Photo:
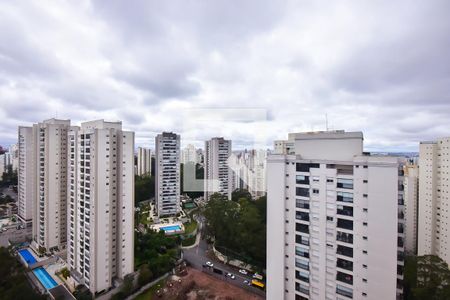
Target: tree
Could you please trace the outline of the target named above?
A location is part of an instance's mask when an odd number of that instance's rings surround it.
[[[154,197],[155,195],[155,177],[146,175],[147,176],[135,176],[135,202],[136,204],[142,201],[150,199]]]
[[[416,257],[412,256],[407,256],[405,264],[405,298],[408,299],[419,300],[432,299],[430,300],[450,299],[450,271],[447,264],[437,256],[430,255]]]
[[[252,197],[250,193],[247,189],[237,189],[232,192],[231,199],[233,201],[238,202],[243,198],[248,200],[252,200]]]
[[[150,269],[149,268],[148,264],[145,264],[141,266],[139,270],[138,285],[141,286],[145,285],[146,284],[152,280],[153,275]]]

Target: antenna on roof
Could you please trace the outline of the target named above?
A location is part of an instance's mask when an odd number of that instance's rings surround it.
[[[326,122],[326,131],[330,130],[329,129],[328,122],[328,115],[326,112],[325,116]]]

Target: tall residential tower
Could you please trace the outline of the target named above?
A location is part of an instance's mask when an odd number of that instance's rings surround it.
[[[138,147],[137,164],[137,175],[142,176],[146,175],[149,176],[151,175],[151,150],[146,148]]]
[[[106,122],[102,120],[81,123],[81,127],[73,127],[68,134],[69,145],[68,176],[67,186],[69,191],[68,206],[68,251],[67,258],[71,271],[71,276],[80,284],[86,285],[93,294],[109,289],[113,284],[113,278],[121,278],[134,271],[134,132],[123,131],[121,122]]]
[[[205,200],[209,200],[210,196],[215,193],[219,193],[231,200],[232,186],[231,170],[229,166],[228,159],[231,154],[231,140],[226,140],[221,137],[217,137],[205,142],[205,165],[204,170],[205,174],[204,179],[205,177],[204,186]]]
[[[402,287],[397,283],[402,281],[403,249],[403,220],[399,214],[403,209],[403,180],[399,158],[384,156],[374,156],[363,153],[363,136],[361,132],[328,131],[324,132],[298,133],[290,135],[290,140],[295,144],[294,155],[282,154],[268,156],[267,164],[267,299],[396,299],[402,292]]]
[[[177,215],[181,211],[180,196],[180,135],[170,132],[163,132],[162,134],[158,134],[155,139],[156,152],[155,161],[156,176],[155,185],[156,209],[160,217]]]

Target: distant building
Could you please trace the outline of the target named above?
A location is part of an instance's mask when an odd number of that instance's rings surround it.
[[[11,154],[7,152],[5,153],[0,155],[0,179],[3,179],[3,173],[8,172],[8,170],[11,166],[12,168],[12,163]]]
[[[241,152],[234,152],[234,155],[231,159],[230,165],[232,170],[233,189],[247,189],[254,198],[265,195],[266,191],[266,166],[267,150],[246,150]]]
[[[191,162],[195,164],[199,161],[198,160],[197,150],[194,145],[190,144],[189,144],[182,150],[181,161],[181,163],[185,164],[189,162]]]
[[[12,145],[9,148],[9,152],[11,156],[11,160],[12,168],[13,171],[18,171],[19,161],[19,147],[17,143]]]
[[[450,166],[450,138],[441,138],[436,141],[430,142],[421,142],[419,148],[419,196],[418,219],[418,255],[437,255],[448,264],[450,264],[450,235],[448,232],[450,221],[450,213],[449,209],[450,199],[450,188],[449,184],[450,178],[449,174]]]
[[[208,200],[212,194],[217,193],[224,195],[229,199],[231,199],[232,187],[232,173],[228,163],[228,159],[231,154],[231,149],[232,145],[231,140],[226,140],[221,137],[217,137],[205,142],[205,151],[204,182],[205,188],[204,186],[205,199]]]
[[[146,175],[150,176],[151,174],[151,159],[152,155],[151,154],[151,150],[146,148],[138,147],[137,164],[137,175],[140,176]]]
[[[290,140],[275,140],[274,143],[274,147],[273,154],[294,154],[295,149],[294,145],[294,141]]]
[[[418,213],[419,181],[418,183],[419,175],[419,170],[418,165],[410,162],[404,166],[404,201],[405,207],[404,211],[405,227],[405,251],[410,254],[417,254],[417,231]]]
[[[33,146],[33,128],[20,126],[18,129],[18,171],[18,215],[21,221],[30,227],[33,219],[33,204],[35,200],[37,178],[35,157],[33,153],[35,149]]]
[[[96,293],[107,290],[112,287],[115,278],[123,278],[134,271],[134,132],[122,131],[122,122],[106,122],[102,120],[81,123],[81,127],[73,126],[68,134],[68,149],[69,154],[68,167],[68,238],[67,261],[70,267],[72,278],[80,284],[87,286],[92,293]]]
[[[403,194],[402,159],[397,157],[366,155],[363,151],[363,136],[361,132],[330,131],[291,134],[295,155],[283,154],[269,155],[267,162],[267,299],[395,299],[402,295],[402,287],[397,283],[402,281],[404,239],[403,228],[403,219],[399,218],[399,214],[403,209]]]
[[[155,161],[156,175],[155,186],[156,208],[159,217],[174,216],[178,214],[181,210],[180,197],[180,135],[170,132],[165,132],[157,135],[155,140],[156,150]]]

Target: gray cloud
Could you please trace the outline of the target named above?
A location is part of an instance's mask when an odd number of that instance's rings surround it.
[[[55,116],[72,119],[73,123],[100,118],[123,121],[125,129],[136,131],[136,145],[153,146],[155,133],[165,130],[181,133],[183,141],[202,146],[202,141],[213,136],[223,136],[233,139],[235,148],[259,145],[271,146],[273,139],[286,138],[288,132],[325,129],[325,113],[331,129],[364,130],[367,148],[371,150],[417,150],[419,141],[450,135],[450,55],[450,20],[447,15],[450,8],[447,1],[420,2],[416,1],[339,2],[317,1],[169,1],[100,1],[59,2],[48,7],[39,2],[19,1],[0,3],[0,145],[15,142],[17,125],[25,125]],[[267,110],[266,120],[199,120],[199,115],[189,115],[189,111],[214,108],[218,110],[262,108]]]

